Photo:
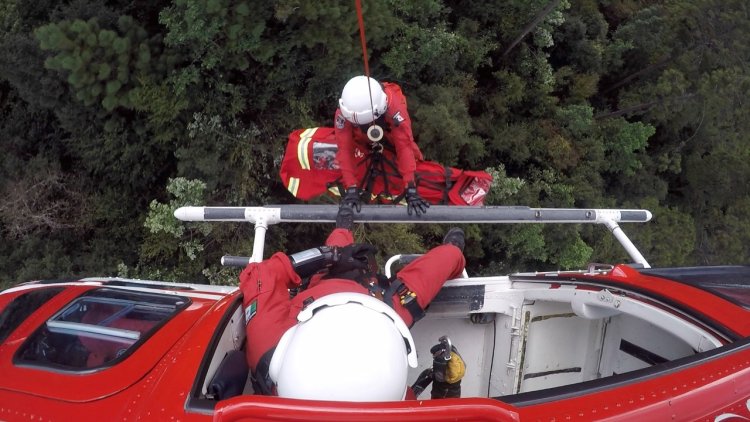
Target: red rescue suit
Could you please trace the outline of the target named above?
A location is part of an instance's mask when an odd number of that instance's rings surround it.
[[[350,292],[369,294],[368,290],[356,281],[344,279],[322,279],[322,275],[316,274],[311,278],[309,287],[290,300],[289,289],[300,287],[301,279],[294,271],[288,255],[279,252],[263,262],[249,264],[240,274],[240,288],[243,294],[243,302],[247,323],[246,329],[247,339],[246,353],[249,366],[254,374],[260,358],[270,350],[275,347],[285,332],[297,323],[297,316],[304,306],[319,298],[333,293]],[[441,245],[431,250],[403,268],[397,275],[411,292],[416,293],[416,300],[423,310],[434,298],[447,280],[458,277],[465,266],[465,259],[460,249],[452,245]],[[352,233],[345,229],[335,229],[328,237],[325,245],[342,247],[353,243]],[[394,297],[393,305],[395,310],[409,327],[414,322],[410,313],[401,305],[398,297]]]
[[[338,151],[336,129],[328,127],[296,129],[291,133],[280,168],[280,177],[285,186],[294,197],[307,201],[326,194],[340,196],[339,185],[343,186],[343,177],[337,157]],[[416,171],[415,176],[419,195],[432,204],[441,204],[482,206],[492,183],[492,175],[483,171],[466,170],[442,166],[434,161],[416,161]],[[404,183],[394,164],[397,159],[394,148],[387,147],[380,153],[383,157],[382,161],[387,162],[387,173],[380,173],[374,176],[368,174],[373,164],[370,160],[377,154],[368,150],[364,154],[357,146],[354,157],[355,177],[363,187],[370,187],[371,203],[389,203],[400,194]]]
[[[383,82],[383,89],[387,97],[387,106],[385,115],[377,119],[375,123],[384,127],[384,139],[379,142],[390,142],[395,149],[397,158],[396,165],[405,185],[414,182],[417,161],[424,161],[423,156],[413,138],[411,122],[407,109],[406,99],[398,84]],[[334,121],[335,135],[338,146],[337,158],[345,187],[358,186],[359,181],[356,175],[355,167],[360,158],[369,153],[372,142],[367,138],[366,131],[368,125],[361,127],[353,124],[344,118],[340,109],[336,110]]]

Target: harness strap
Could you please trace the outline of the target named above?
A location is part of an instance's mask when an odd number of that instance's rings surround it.
[[[382,171],[382,154],[375,152],[371,152],[362,163],[366,163],[367,167],[365,174],[361,183],[365,195],[368,201],[370,201],[371,196],[375,180]]]
[[[258,363],[254,372],[251,376],[252,385],[255,392],[264,395],[275,395],[275,386],[273,381],[271,380],[269,372],[270,362],[276,348],[275,346],[262,355]]]
[[[391,188],[389,185],[389,176],[401,177],[395,162],[389,159],[381,151],[372,150],[367,156],[359,165],[365,164],[367,168],[361,184],[364,188],[364,194],[369,198],[371,196],[376,178],[381,177],[383,181],[384,194],[392,197]],[[388,151],[394,151],[391,145],[385,139],[376,145]],[[393,203],[399,202],[394,199]]]
[[[416,293],[412,292],[400,279],[387,280],[383,275],[366,272],[361,272],[358,274],[339,274],[334,277],[337,279],[345,279],[353,281],[366,288],[371,296],[382,301],[392,308],[394,308],[394,295],[398,295],[399,303],[410,313],[414,324],[425,315],[425,311],[421,307],[418,302]]]
[[[395,279],[385,292],[383,301],[392,308],[394,307],[393,296],[396,295],[399,297],[400,303],[409,313],[412,317],[413,320],[412,325],[420,319],[426,314],[416,299],[417,297],[416,293],[412,292],[400,279]]]
[[[358,283],[367,289],[369,294],[379,300],[384,300],[385,290],[382,286],[383,280],[387,281],[384,276],[380,276],[379,274],[364,273],[354,279]]]
[[[418,186],[422,185],[428,188],[441,191],[442,193],[441,204],[445,205],[450,203],[449,194],[450,190],[454,187],[454,183],[451,179],[453,174],[451,168],[446,166],[444,169],[444,181],[430,180],[432,179],[436,179],[437,172],[428,171],[415,173],[415,182]]]
[[[448,194],[450,190],[452,187],[451,174],[452,172],[450,167],[446,166],[445,168],[444,166],[445,172],[445,188],[443,191],[442,204],[447,204],[448,202]]]
[[[355,282],[367,289],[369,294],[379,300],[384,300],[385,290],[388,280],[382,275],[366,270],[353,269],[345,272],[332,275],[328,274],[323,276],[321,280],[336,279],[341,279]]]

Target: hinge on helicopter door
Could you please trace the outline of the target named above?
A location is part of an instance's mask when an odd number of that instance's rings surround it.
[[[521,335],[521,318],[519,308],[515,306],[510,306],[512,310],[510,333],[511,340],[510,343],[510,351],[506,365],[509,373],[514,370],[517,366],[516,354],[512,352],[518,347]]]
[[[523,380],[522,373],[524,369],[528,342],[528,332],[531,321],[531,311],[521,311],[522,315],[519,315],[520,324],[519,329],[517,356],[515,363],[517,367],[514,373],[515,383],[513,392],[517,393],[521,391],[521,385]]]
[[[593,263],[588,263],[586,274],[605,274],[611,271],[615,266],[611,264]]]

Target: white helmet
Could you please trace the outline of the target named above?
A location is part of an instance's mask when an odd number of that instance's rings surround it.
[[[271,360],[269,370],[270,378],[276,383],[278,395],[282,397],[313,400],[370,402],[404,400],[406,392],[408,367],[417,368],[416,350],[413,339],[406,325],[393,309],[381,301],[365,294],[347,292],[328,295],[313,302],[297,315],[299,323],[285,332],[276,348]]]
[[[353,124],[362,125],[370,123],[385,113],[387,106],[387,97],[379,82],[366,76],[356,76],[348,81],[344,87],[339,103],[339,107],[344,118]],[[368,87],[368,79],[369,81],[369,90]]]

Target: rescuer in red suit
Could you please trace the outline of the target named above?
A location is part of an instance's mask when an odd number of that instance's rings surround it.
[[[388,304],[409,328],[423,315],[423,311],[435,297],[446,281],[458,277],[462,272],[466,262],[463,255],[464,233],[460,228],[452,228],[446,235],[442,245],[436,247],[403,268],[391,282],[373,272],[378,268],[374,264],[374,246],[363,244],[354,244],[351,229],[353,225],[353,211],[348,207],[341,207],[336,222],[336,228],[327,238],[326,247],[310,249],[290,256],[280,252],[259,263],[250,263],[241,273],[240,282],[246,319],[247,347],[246,352],[256,391],[265,394],[274,394],[274,382],[268,377],[269,366],[277,345],[286,331],[298,324],[297,317],[301,310],[317,299],[339,292],[359,293],[377,298]],[[290,299],[290,289],[299,289],[307,276],[310,284]]]
[[[394,83],[379,83],[374,79],[364,76],[357,76],[348,81],[343,90],[334,119],[335,132],[338,148],[337,157],[346,191],[342,200],[343,204],[351,206],[359,212],[361,208],[361,187],[355,175],[355,158],[366,156],[378,143],[389,142],[395,150],[397,168],[403,181],[403,186],[394,188],[404,191],[408,214],[414,213],[418,215],[425,213],[429,205],[417,192],[415,181],[416,162],[424,160],[423,156],[413,138],[411,122],[407,109],[406,99],[398,85]]]

